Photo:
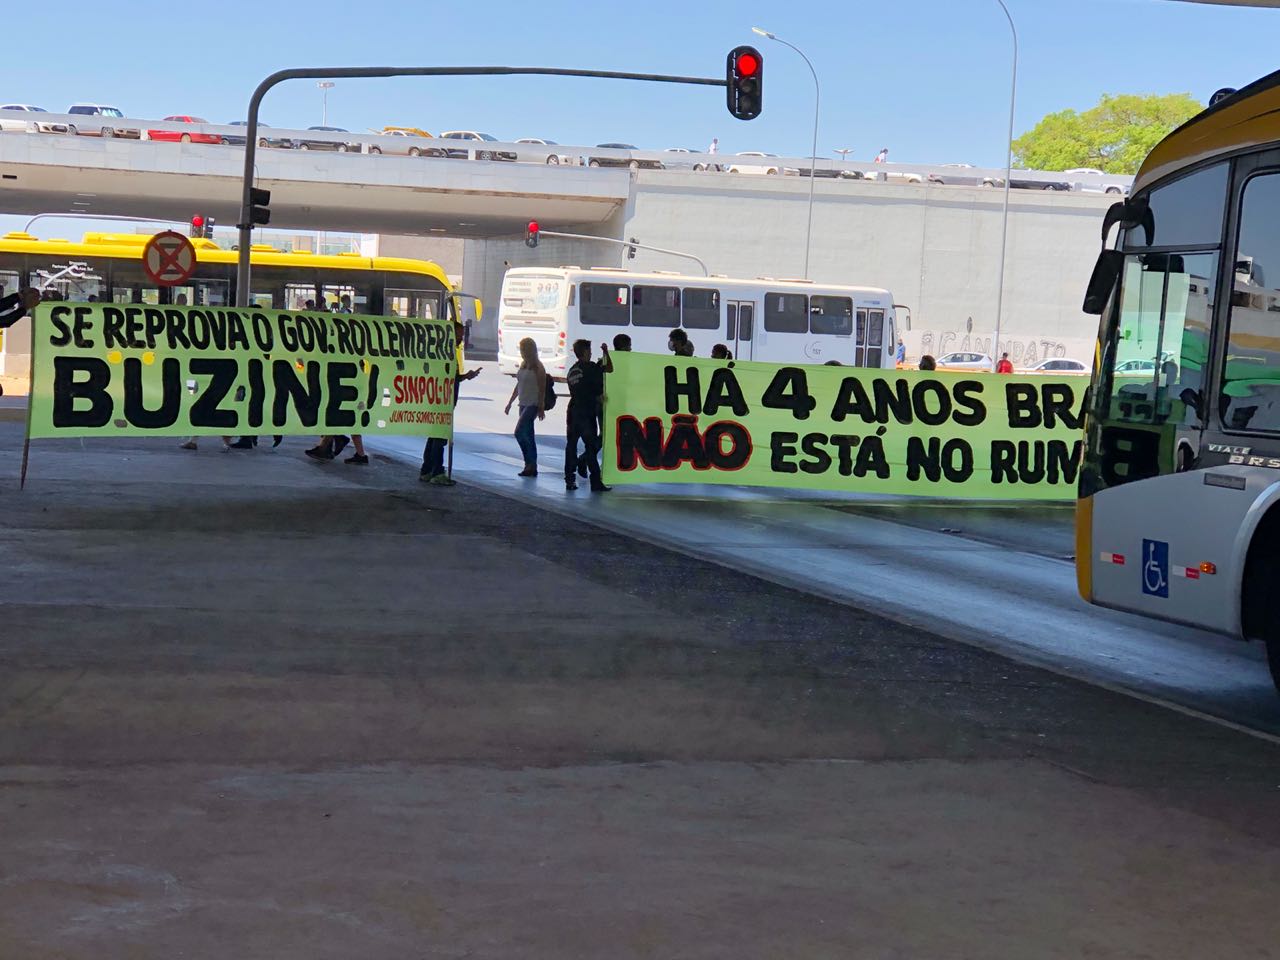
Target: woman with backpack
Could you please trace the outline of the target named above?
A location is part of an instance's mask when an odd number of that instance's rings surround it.
[[[543,420],[548,406],[547,399],[549,393],[553,397],[552,384],[538,356],[537,344],[530,338],[523,338],[518,345],[522,361],[516,375],[516,383],[504,410],[509,415],[513,402],[518,404],[518,421],[513,433],[524,457],[525,469],[519,473],[518,477],[537,477],[537,450],[534,419]]]

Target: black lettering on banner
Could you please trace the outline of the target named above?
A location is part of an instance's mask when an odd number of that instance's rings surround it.
[[[302,383],[296,375],[293,363],[285,358],[272,361],[272,374],[274,393],[272,420],[275,426],[280,427],[287,423],[288,407],[292,404],[303,426],[312,427],[317,424],[323,391],[320,379],[320,362],[312,360],[306,364],[306,385]]]
[[[205,314],[208,322],[212,344],[217,351],[225,352],[227,348],[228,320],[226,313],[222,310],[217,311],[209,311]]]
[[[832,466],[832,458],[825,448],[829,438],[824,434],[818,433],[811,433],[804,436],[801,440],[801,450],[808,459],[801,461],[799,467],[801,471],[813,475],[825,473]]]
[[[250,346],[248,337],[243,318],[235,311],[229,311],[228,316],[228,324],[227,341],[230,348],[239,348],[247,351]]]
[[[906,458],[907,479],[914,482],[919,480],[922,473],[929,482],[938,482],[941,478],[941,440],[937,437],[929,437],[927,447],[924,438],[912,435],[907,439]]]
[[[900,425],[910,425],[913,421],[913,412],[910,386],[907,380],[899,378],[892,381],[879,376],[872,384],[875,405],[874,422],[887,425],[890,413]]]
[[[1051,485],[1075,483],[1078,475],[1082,442],[1056,439],[1028,441],[996,440],[991,443],[992,483],[1039,484],[1046,481]]]
[[[860,442],[861,438],[857,435],[832,435],[829,441],[837,447],[839,460],[839,472],[843,477],[851,476],[853,471],[853,450]]]
[[[297,348],[304,352],[314,352],[316,345],[316,338],[315,331],[317,324],[316,318],[304,313],[298,315],[295,319],[296,328],[295,335]]]
[[[636,467],[637,461],[647,469],[653,470],[660,469],[662,464],[663,432],[664,422],[658,417],[647,418],[642,425],[634,416],[624,416],[618,418],[616,425],[617,435],[617,465],[620,470],[629,471]]]
[[[736,416],[746,416],[749,411],[744,395],[733,371],[727,367],[718,367],[713,371],[702,412],[715,415],[722,406],[728,406]]]
[[[198,350],[206,350],[210,345],[210,327],[208,318],[204,311],[192,310],[188,312],[188,332],[192,348]]]
[[[195,398],[190,409],[190,422],[193,427],[235,428],[239,425],[236,411],[221,409],[221,403],[234,387],[238,373],[238,365],[235,359],[210,357],[193,357],[188,365],[193,376],[209,376],[209,383]]]
[[[367,352],[369,344],[368,330],[365,324],[361,321],[357,319],[350,322],[350,330],[353,353],[360,356],[364,356]]]
[[[673,417],[671,430],[663,451],[662,467],[669,470],[674,469],[687,462],[697,470],[706,470],[710,468],[710,461],[706,454],[702,438],[697,429],[697,417],[692,415],[677,415]]]
[[[249,382],[248,407],[247,416],[248,426],[252,428],[262,427],[265,396],[265,389],[262,360],[254,358],[249,360],[247,366]]]
[[[750,435],[745,426],[733,421],[718,421],[707,428],[704,437],[704,447],[711,464],[721,470],[732,471],[742,468],[749,461],[752,451],[752,443]],[[732,442],[731,446],[726,452],[722,442],[726,437]]]
[[[853,470],[854,476],[863,477],[869,472],[873,472],[880,479],[888,479],[890,475],[890,469],[884,450],[882,438],[878,435],[872,434],[863,439],[858,449],[858,453]]]
[[[841,422],[851,415],[856,415],[865,423],[877,423],[870,398],[861,379],[857,377],[845,377],[831,411],[831,419],[837,422]]]
[[[960,484],[967,482],[973,476],[974,466],[974,456],[971,444],[966,440],[957,437],[948,439],[942,446],[941,459],[943,473],[948,481]]]
[[[991,447],[991,478],[993,484],[1007,483],[1012,484],[1017,483],[1017,475],[1015,466],[1016,456],[1016,445],[1012,440],[992,440]]]
[[[72,333],[65,320],[72,312],[71,307],[59,306],[52,309],[50,315],[50,321],[56,330],[49,338],[50,345],[59,347],[68,345],[71,341]]]
[[[783,367],[777,371],[762,398],[762,404],[765,408],[790,410],[796,420],[807,420],[816,406],[816,400],[811,397],[808,390],[806,373],[801,367]]]
[[[1069,445],[1065,440],[1049,440],[1048,445],[1048,475],[1051,483],[1065,483],[1071,485],[1076,483],[1080,464],[1083,442],[1079,439]]]
[[[371,330],[370,343],[373,356],[378,357],[385,357],[389,355],[386,347],[384,325],[380,322],[375,321],[371,326]],[[373,340],[377,339],[377,346],[373,349]]]
[[[147,308],[139,307],[126,308],[125,315],[126,320],[125,327],[125,346],[131,349],[142,349],[147,345],[142,338],[146,327],[144,318]]]
[[[438,343],[440,336],[440,329],[435,324],[425,326],[424,330],[427,344],[426,351],[427,355],[432,359],[439,359],[437,351]]]
[[[166,327],[166,339],[170,349],[180,349],[191,350],[191,345],[186,333],[187,318],[185,313],[179,309],[169,309],[165,311]]]
[[[344,409],[343,404],[358,400],[359,392],[357,388],[344,382],[356,377],[359,369],[355,362],[333,362],[327,364],[326,376],[327,398],[325,413],[325,421],[327,425],[335,427],[351,427],[357,422],[354,409]]]
[[[930,426],[937,426],[945,423],[950,419],[952,407],[951,395],[946,385],[938,380],[929,379],[916,382],[912,390],[912,398],[915,415],[920,422]],[[931,395],[936,400],[937,410],[930,410],[929,399]]]
[[[103,309],[103,334],[104,346],[108,349],[124,345],[123,327],[125,320],[124,311],[116,307],[108,306]]]
[[[984,403],[979,397],[983,392],[983,383],[977,380],[960,380],[953,383],[953,396],[956,408],[952,414],[952,421],[961,426],[978,426],[986,420],[987,409]]]
[[[94,341],[85,334],[92,329],[93,325],[91,317],[93,310],[92,306],[76,307],[73,325],[73,340],[76,348],[94,348]]]
[[[1009,427],[1015,429],[1028,429],[1041,427],[1042,418],[1038,403],[1036,385],[1023,383],[1006,383],[1005,388]]]
[[[277,318],[277,325],[279,330],[281,349],[292,352],[298,349],[298,341],[296,332],[295,319],[289,315],[281,313]]]
[[[338,352],[349,355],[355,352],[352,348],[350,336],[350,329],[346,321],[341,318],[335,317],[333,321],[334,326],[336,343]]]
[[[52,420],[54,428],[99,428],[109,424],[113,411],[113,401],[107,389],[111,380],[111,371],[107,361],[91,357],[55,356],[52,413]],[[77,409],[77,401],[88,401],[88,409]],[[76,379],[83,373],[84,379]]]
[[[787,432],[774,432],[771,436],[771,470],[775,473],[793,474],[798,472],[798,466],[789,459],[796,455],[795,445],[798,440],[798,434]]]
[[[257,346],[261,351],[269,353],[274,347],[274,338],[269,319],[264,313],[256,312],[251,317],[254,338]]]
[[[673,365],[669,365],[664,368],[665,396],[665,410],[670,415],[677,414],[680,410],[680,397],[684,396],[688,402],[688,412],[694,415],[702,413],[700,381],[698,369],[692,366],[686,367],[687,379],[682,383],[679,378],[679,369]]]
[[[144,325],[146,345],[148,349],[154,349],[158,338],[163,334],[166,328],[166,318],[164,310],[157,308],[145,308],[144,313]]]
[[[124,359],[123,370],[123,398],[124,418],[132,426],[144,429],[160,429],[168,427],[177,422],[181,410],[182,390],[180,361],[176,358],[166,358],[161,365],[161,402],[156,410],[148,410],[145,405],[143,378],[143,364],[140,358],[132,357]],[[163,328],[163,316],[161,316],[161,328]]]
[[[1066,427],[1073,430],[1081,428],[1083,421],[1082,417],[1083,406],[1077,412],[1072,385],[1064,383],[1047,383],[1042,386],[1042,404],[1045,426],[1052,429],[1059,420]]]

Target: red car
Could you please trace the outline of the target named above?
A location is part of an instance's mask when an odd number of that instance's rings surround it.
[[[148,130],[148,138],[154,141],[187,142],[210,144],[222,144],[222,139],[219,135],[195,132],[189,133],[170,130]],[[198,117],[183,115],[179,116],[170,116],[163,119],[167,122],[199,124],[209,123],[208,121]]]

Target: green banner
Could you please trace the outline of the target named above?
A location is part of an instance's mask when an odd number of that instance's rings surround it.
[[[606,376],[604,478],[610,484],[665,483],[710,483],[964,498],[1074,500],[1080,455],[1083,400],[1089,379],[887,370],[694,359],[614,352],[614,372]]]
[[[148,435],[161,436],[348,433],[452,437],[455,360],[454,330],[448,322],[345,314],[287,312],[246,308],[50,303],[38,305],[33,316],[29,432],[31,438]]]

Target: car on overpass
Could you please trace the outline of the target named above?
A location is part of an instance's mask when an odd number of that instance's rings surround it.
[[[80,135],[107,138],[141,139],[142,132],[140,128],[119,125],[119,121],[125,117],[124,113],[118,107],[89,103],[78,103],[70,105],[66,113],[80,118],[70,126],[69,132]]]
[[[70,132],[68,124],[51,122],[34,116],[27,119],[16,119],[0,118],[0,132],[20,132],[66,134]],[[27,104],[8,104],[0,106],[0,111],[10,111],[18,113],[31,114],[48,113],[44,108]]]
[[[543,156],[543,162],[549,165],[576,165],[577,161],[574,157],[551,150],[533,152]],[[539,138],[522,138],[513,142],[519,144],[540,147],[554,148],[560,146],[556,141]]]
[[[734,155],[747,160],[735,160],[728,165],[727,171],[732,174],[787,175],[797,175],[799,171],[795,168],[782,165],[777,154],[755,151],[744,151]]]
[[[604,167],[628,167],[633,170],[642,169],[666,169],[662,161],[632,157],[600,156],[590,156],[588,160],[588,166],[597,168]],[[632,144],[612,142],[597,144],[597,148],[621,151],[632,151],[640,149]]]
[[[1072,187],[1069,182],[1061,180],[1045,180],[1020,178],[1010,175],[1010,188],[1015,189],[1053,191],[1068,192]]]
[[[392,126],[385,126],[381,130],[371,131],[377,135],[393,138],[390,144],[371,144],[368,151],[372,154],[380,154],[410,156],[444,157],[446,154],[443,148],[427,144],[420,141],[435,139],[431,133],[416,127]]]
[[[679,157],[674,157],[663,162],[666,169],[691,169],[697,171],[711,170],[716,171],[722,171],[723,167],[717,163],[687,160]],[[693,150],[689,148],[667,147],[664,152],[678,155],[682,154],[689,155],[702,153],[702,151]]]
[[[933,184],[993,187],[1003,186],[1003,178],[980,175],[974,172],[976,168],[971,164],[965,163],[950,163],[943,165],[945,171],[941,173],[932,173],[928,175],[928,181]]]
[[[346,139],[335,139],[302,137],[293,141],[294,147],[299,150],[324,150],[340,152],[360,152],[360,144]],[[346,134],[351,132],[343,128],[328,126],[311,126],[306,130],[321,133],[339,133]]]
[[[281,148],[288,149],[292,147],[293,143],[290,139],[261,133],[263,129],[271,129],[267,123],[258,122],[259,135],[256,144],[261,148]],[[226,145],[239,146],[244,146],[246,142],[246,136],[229,135],[222,138],[222,143]],[[247,120],[231,120],[229,125],[240,127],[247,127]]]
[[[172,142],[214,144],[220,144],[224,141],[220,135],[207,133],[157,129],[147,131],[148,139],[161,142]],[[191,124],[204,124],[209,122],[205,119],[188,115],[174,115],[163,118],[165,122]]]
[[[1118,182],[1109,182],[1105,181],[1099,184],[1095,181],[1079,182],[1074,185],[1074,189],[1087,193],[1101,193],[1113,195],[1127,195],[1129,191],[1128,185]],[[1094,168],[1074,168],[1062,171],[1063,175],[1068,177],[1085,176],[1105,178],[1110,176],[1100,169]]]
[[[517,160],[516,152],[491,149],[487,149],[470,147],[445,147],[446,157],[458,159],[469,159],[472,152],[477,160],[490,160],[513,161]],[[476,131],[456,130],[441,133],[439,138],[454,141],[467,141],[473,143],[497,143],[501,141],[489,134]]]

